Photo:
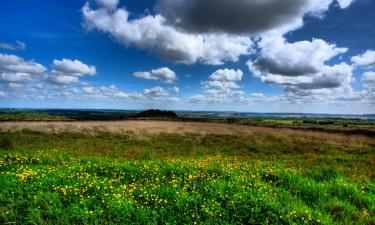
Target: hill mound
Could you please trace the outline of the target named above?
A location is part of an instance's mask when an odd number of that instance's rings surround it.
[[[172,111],[160,110],[151,109],[149,110],[143,111],[135,115],[134,118],[153,118],[170,119],[177,119],[178,117],[176,113]]]

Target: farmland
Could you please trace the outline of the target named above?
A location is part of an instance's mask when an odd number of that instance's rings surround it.
[[[39,224],[244,224],[375,224],[375,140],[371,133],[352,133],[333,128],[328,131],[322,130],[297,129],[285,127],[279,128],[218,123],[132,120],[128,121],[22,122],[2,122],[0,128],[0,223]]]

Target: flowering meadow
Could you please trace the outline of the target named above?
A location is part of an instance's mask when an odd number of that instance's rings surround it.
[[[311,141],[303,138],[294,142],[288,142],[281,137],[263,137],[264,142],[252,143],[252,136],[206,136],[159,134],[148,135],[147,139],[137,138],[138,134],[82,134],[68,133],[58,134],[29,131],[0,133],[0,224],[264,224],[375,224],[374,144],[371,139],[362,139],[360,144],[344,146],[334,143],[330,140],[316,140],[317,146],[300,147],[299,153],[295,146],[309,145]],[[278,142],[274,147],[269,141]],[[284,151],[288,148],[294,151]]]

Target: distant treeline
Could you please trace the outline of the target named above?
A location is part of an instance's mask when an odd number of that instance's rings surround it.
[[[176,113],[172,111],[169,111],[161,110],[152,109],[150,110],[143,111],[138,113],[133,116],[135,118],[165,118],[174,119],[178,118],[177,114]]]

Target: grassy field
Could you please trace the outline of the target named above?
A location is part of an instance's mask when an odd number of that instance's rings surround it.
[[[375,137],[341,133],[329,133],[297,130],[239,126],[198,123],[194,126],[188,123],[164,123],[175,127],[163,127],[163,122],[158,122],[158,129],[105,129],[95,126],[90,129],[43,129],[25,130],[21,127],[14,129],[4,129],[0,133],[0,224],[215,224],[375,224]]]
[[[257,114],[250,115],[225,113],[216,112],[212,114],[204,112],[178,111],[177,118],[169,117],[169,120],[175,120],[189,122],[209,122],[246,125],[267,126],[291,126],[300,127],[313,126],[318,127],[341,128],[341,127],[375,129],[375,115],[347,115],[346,118],[342,116],[332,117],[332,115],[327,115],[330,117],[320,117],[323,115],[314,115],[294,114],[281,116],[277,116]],[[101,110],[53,109],[0,109],[0,122],[5,121],[92,121],[114,121],[129,120],[141,117],[140,111],[132,110]]]

